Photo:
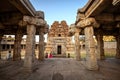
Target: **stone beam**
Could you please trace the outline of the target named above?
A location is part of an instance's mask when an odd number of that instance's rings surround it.
[[[1,23],[6,25],[17,24],[18,23],[21,18],[22,20],[22,14],[21,14],[17,12],[13,12],[9,13],[3,13],[0,15]]]
[[[105,13],[107,14],[100,14],[99,16],[95,16],[96,21],[97,20],[104,21],[113,21],[111,22],[116,21],[120,21],[120,15],[115,15],[111,14],[107,13],[109,14]]]
[[[120,0],[113,0],[112,4],[115,5],[120,4]]]
[[[33,6],[32,5],[29,0],[9,0],[9,2],[15,6],[22,14],[26,14],[31,16],[35,16],[35,10]]]
[[[23,19],[23,21],[27,22],[28,24],[32,24],[38,26],[45,26],[46,23],[47,22],[42,19],[39,19],[36,17],[24,16]]]

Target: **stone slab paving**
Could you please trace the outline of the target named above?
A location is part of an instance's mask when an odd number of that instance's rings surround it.
[[[83,64],[81,64],[85,61],[77,61],[71,58],[53,58],[49,59],[45,59],[43,62],[39,62],[38,69],[34,72],[31,74],[27,74],[19,72],[21,71],[21,68],[23,64],[22,60],[21,62],[14,62],[10,61],[8,66],[8,62],[6,62],[6,67],[4,62],[4,67],[3,65],[2,67],[3,63],[1,60],[0,67],[0,80],[120,80],[120,60],[118,59],[107,59],[103,61],[98,61],[98,63],[100,67],[98,71],[91,71],[87,70]]]

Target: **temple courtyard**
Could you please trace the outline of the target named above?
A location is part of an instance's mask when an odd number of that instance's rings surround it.
[[[23,61],[12,61],[0,60],[0,80],[120,80],[120,60],[118,60],[114,58],[109,58],[105,60],[99,61],[98,60],[99,70],[95,71],[93,71],[87,70],[83,64],[84,64],[84,61],[77,61],[73,58],[49,58],[51,59],[46,59],[43,61],[42,62],[38,62],[36,66],[36,70],[33,72],[29,74],[24,72],[24,74],[22,70]]]

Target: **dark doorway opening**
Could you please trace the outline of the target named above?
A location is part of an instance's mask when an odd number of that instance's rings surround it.
[[[58,45],[57,49],[57,53],[60,54],[61,54],[61,45]]]

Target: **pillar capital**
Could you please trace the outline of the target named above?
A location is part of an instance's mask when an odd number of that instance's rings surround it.
[[[78,22],[79,23],[75,26],[82,28],[88,27],[91,26],[98,28],[99,26],[100,25],[96,22],[95,18],[86,18],[82,20]]]
[[[69,30],[69,36],[72,36],[76,33],[78,33],[82,30],[80,28],[76,27],[76,25],[75,24],[71,24]]]
[[[23,21],[27,22],[29,24],[37,26],[44,26],[46,23],[46,21],[42,19],[40,19],[37,17],[25,16],[23,16]]]

